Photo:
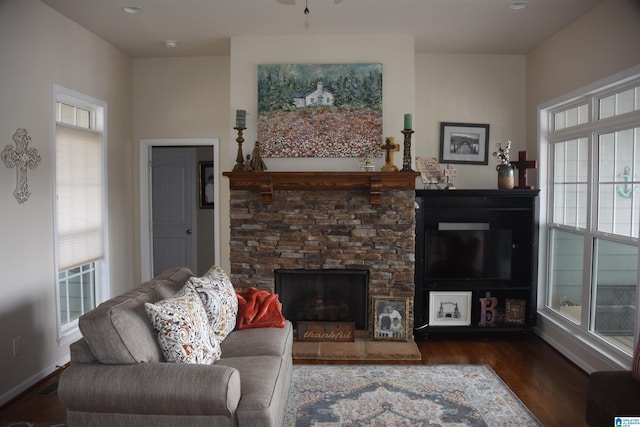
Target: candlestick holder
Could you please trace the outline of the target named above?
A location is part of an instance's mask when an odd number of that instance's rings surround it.
[[[404,136],[404,142],[403,163],[403,167],[400,172],[414,172],[411,167],[411,135],[415,132],[411,129],[405,129],[401,131]]]
[[[242,172],[244,169],[244,158],[242,149],[242,145],[244,141],[243,132],[246,128],[242,127],[234,127],[238,134],[236,141],[238,143],[238,147],[236,159],[236,164],[232,171],[235,172]]]

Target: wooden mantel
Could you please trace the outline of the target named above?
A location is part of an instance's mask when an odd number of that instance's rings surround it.
[[[247,190],[260,191],[262,195],[262,202],[266,204],[273,204],[274,190],[297,190],[301,191],[326,190],[330,191],[364,189],[370,193],[370,200],[372,204],[381,204],[381,194],[383,190],[413,190],[415,186],[415,178],[419,176],[419,172],[316,172],[226,172],[222,174],[230,179],[230,190]]]

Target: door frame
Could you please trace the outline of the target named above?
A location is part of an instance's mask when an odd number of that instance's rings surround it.
[[[141,139],[139,145],[140,201],[140,266],[141,282],[149,280],[153,277],[153,244],[151,194],[151,151],[154,146],[173,146],[177,147],[194,146],[211,146],[213,150],[213,158],[214,170],[218,175],[219,167],[219,138],[169,138],[165,139]],[[216,265],[220,265],[220,237],[219,190],[219,179],[215,179],[214,222],[214,256]]]

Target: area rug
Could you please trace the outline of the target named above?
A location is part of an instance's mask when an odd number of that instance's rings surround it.
[[[293,376],[284,426],[326,427],[349,426],[367,427],[394,426],[494,426],[535,427],[542,426],[491,368],[485,365],[294,365]]]
[[[357,338],[352,342],[308,342],[294,341],[293,348],[293,359],[347,360],[376,360],[380,361],[387,360],[421,360],[421,354],[414,340],[404,341],[376,341],[368,339]]]

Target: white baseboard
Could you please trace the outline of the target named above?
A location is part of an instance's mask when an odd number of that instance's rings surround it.
[[[69,362],[71,356],[67,355],[39,372],[33,375],[23,382],[0,396],[0,407],[14,398],[54,372],[62,366]]]

